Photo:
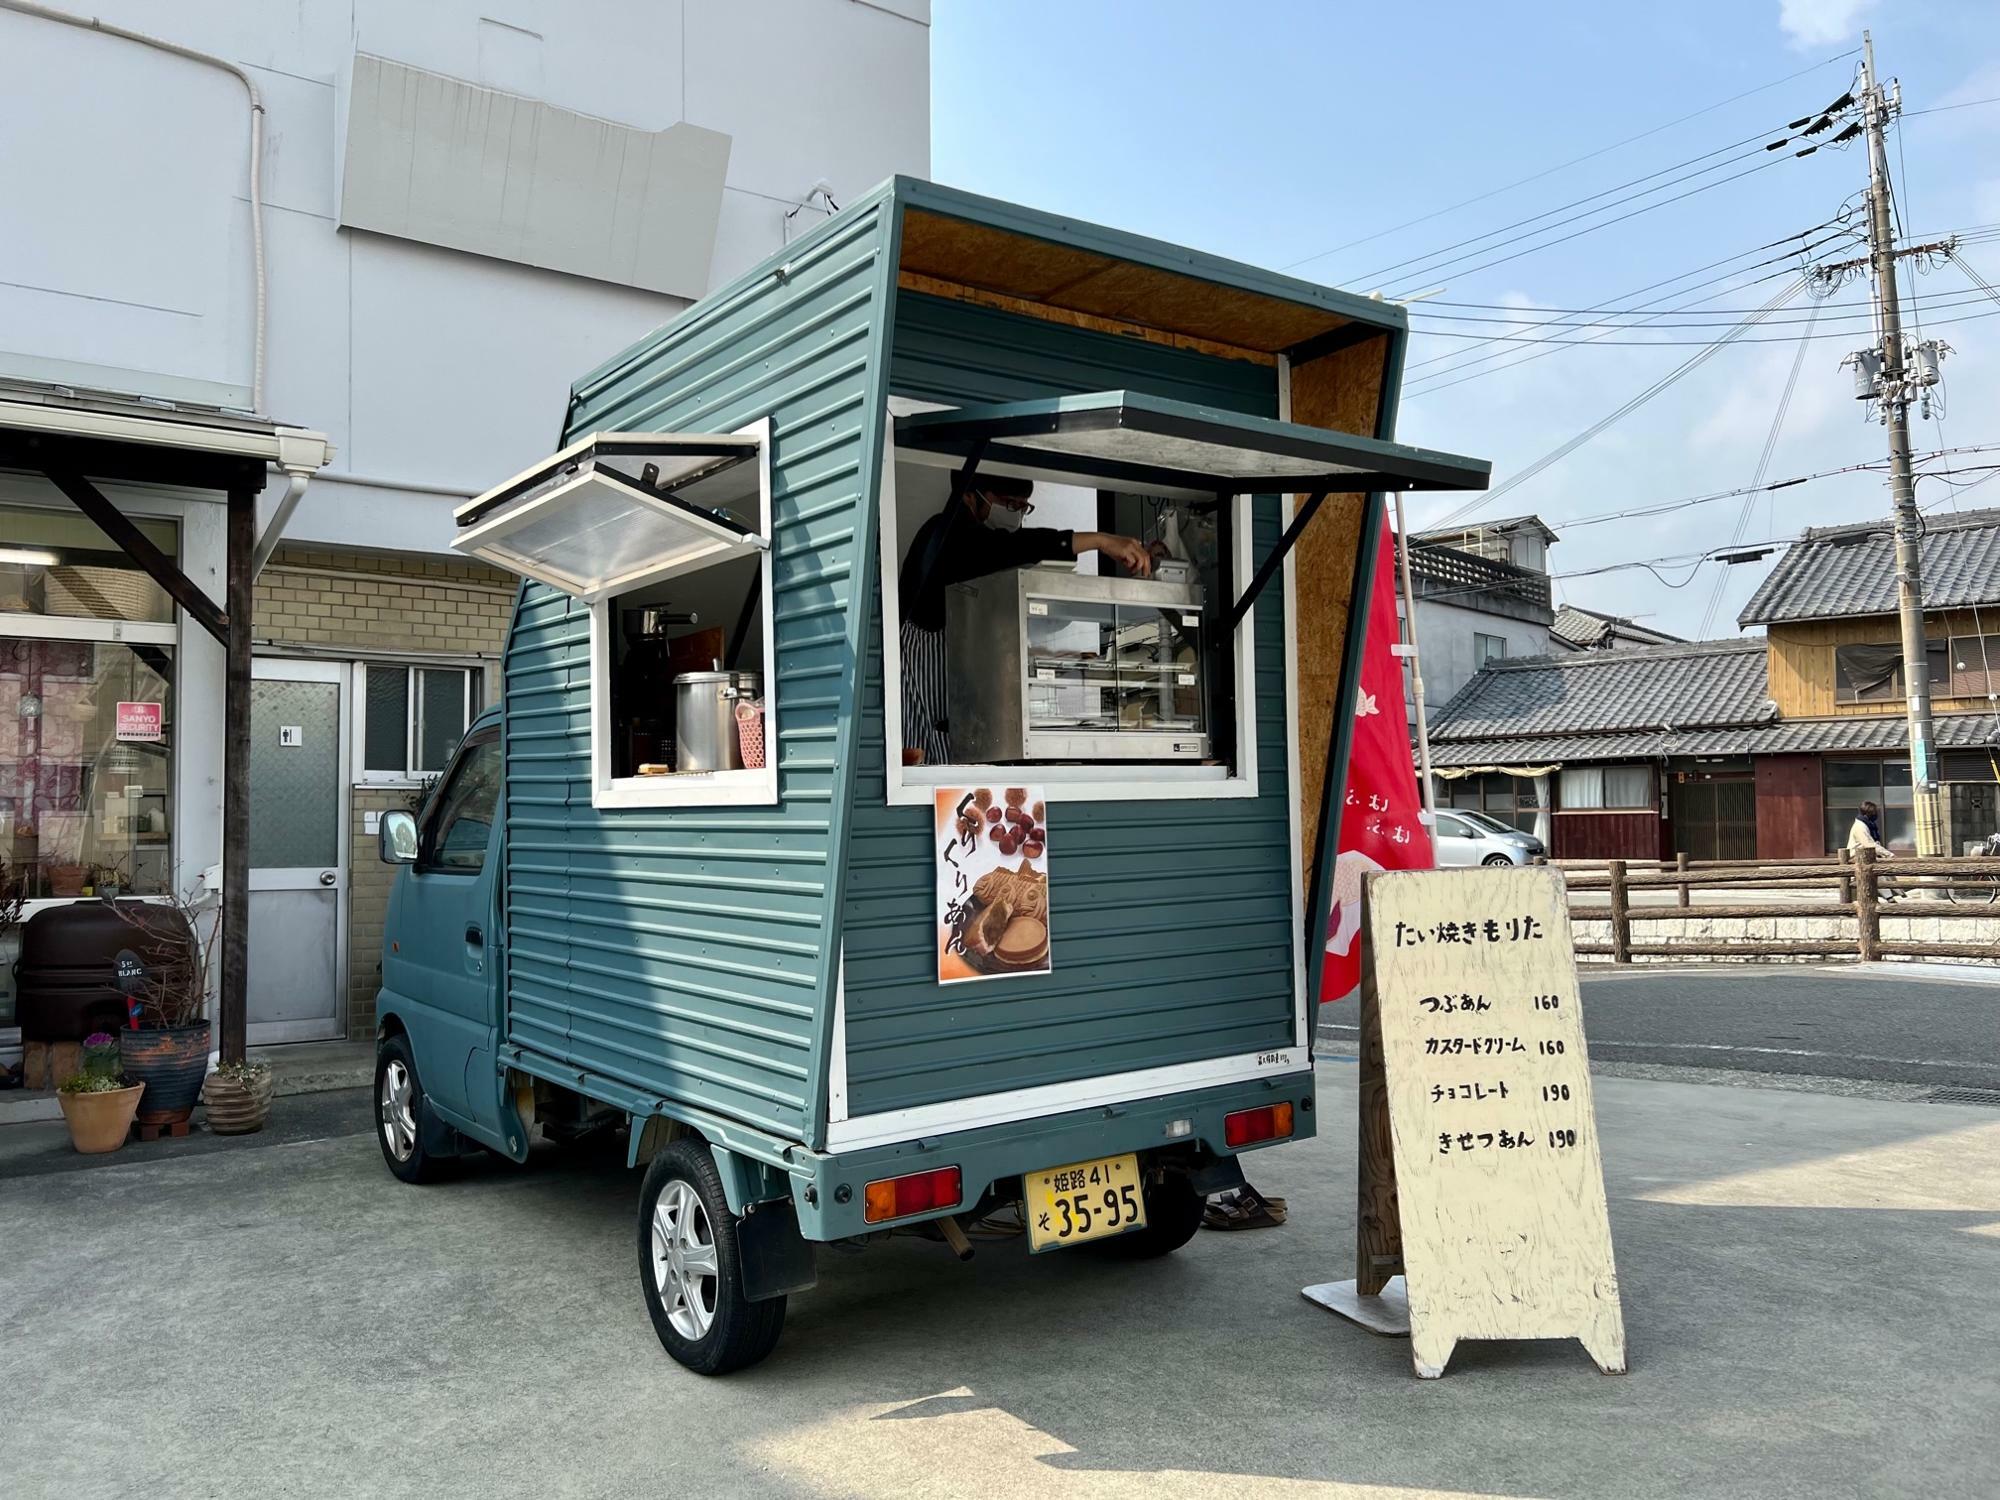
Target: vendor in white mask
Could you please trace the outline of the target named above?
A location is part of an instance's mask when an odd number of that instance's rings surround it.
[[[919,528],[908,549],[899,574],[904,763],[949,764],[951,752],[946,710],[944,639],[946,589],[958,582],[1052,560],[1072,560],[1088,551],[1102,552],[1133,577],[1151,577],[1152,553],[1138,539],[1117,534],[1024,526],[1033,487],[1030,481],[1000,477],[977,477],[966,488],[957,488],[942,510]]]

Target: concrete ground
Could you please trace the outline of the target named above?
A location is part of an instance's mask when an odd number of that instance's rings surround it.
[[[485,1161],[437,1188],[402,1187],[380,1165],[363,1093],[281,1100],[278,1132],[179,1157],[132,1148],[102,1166],[29,1175],[27,1142],[0,1158],[0,1388],[7,1402],[0,1488],[18,1495],[540,1495],[1306,1497],[1357,1500],[1433,1495],[1811,1497],[1993,1493],[2000,1457],[2000,1111],[1600,1077],[1597,1097],[1632,1373],[1601,1377],[1575,1344],[1462,1345],[1442,1382],[1414,1380],[1406,1342],[1371,1336],[1303,1302],[1300,1286],[1352,1273],[1354,1068],[1321,1065],[1323,1139],[1258,1155],[1252,1176],[1293,1208],[1282,1230],[1204,1235],[1172,1258],[1136,1267],[986,1245],[969,1267],[920,1240],[822,1254],[821,1286],[794,1299],[783,1343],[766,1366],[717,1382],[686,1375],[660,1352],[639,1302],[633,1220],[637,1181],[616,1162],[545,1152],[523,1170]]]

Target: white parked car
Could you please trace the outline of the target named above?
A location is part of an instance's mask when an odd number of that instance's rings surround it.
[[[1539,838],[1523,833],[1488,815],[1465,809],[1439,810],[1436,815],[1436,848],[1439,867],[1527,865],[1547,852]]]

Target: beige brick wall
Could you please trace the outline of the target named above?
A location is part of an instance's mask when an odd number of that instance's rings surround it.
[[[278,550],[255,586],[255,634],[261,643],[305,645],[321,650],[350,650],[357,659],[373,651],[454,655],[499,652],[511,614],[516,579],[477,561],[406,555],[378,555],[289,547]]]
[[[347,1006],[349,1037],[365,1038],[373,1035],[376,993],[381,983],[384,924],[396,867],[380,862],[377,835],[366,830],[366,814],[408,807],[416,794],[408,790],[356,788],[353,797],[349,883],[349,919],[350,955]]]
[[[484,693],[489,704],[500,696],[498,661],[511,615],[516,579],[477,561],[287,547],[279,549],[255,586],[255,636],[260,647],[303,646],[318,655],[365,661],[379,653],[432,654],[445,658],[484,657]],[[379,862],[377,836],[366,830],[367,814],[412,806],[415,789],[356,787],[352,792],[349,870],[349,932],[348,1035],[361,1039],[373,1035],[385,916],[395,869]]]

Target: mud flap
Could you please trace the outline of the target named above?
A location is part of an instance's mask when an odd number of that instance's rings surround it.
[[[736,1222],[738,1255],[744,1294],[749,1301],[760,1301],[812,1288],[817,1280],[814,1250],[801,1234],[794,1205],[787,1199],[758,1203]]]

